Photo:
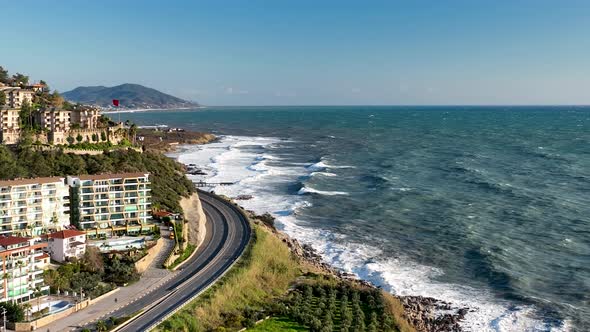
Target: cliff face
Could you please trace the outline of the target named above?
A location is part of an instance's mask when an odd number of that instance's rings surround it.
[[[206,217],[202,208],[198,194],[194,193],[189,197],[183,197],[180,202],[180,205],[184,212],[185,219],[187,220],[186,227],[188,243],[192,244],[196,246],[200,246],[204,239],[206,231]]]

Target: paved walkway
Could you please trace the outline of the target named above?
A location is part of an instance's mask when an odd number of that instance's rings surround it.
[[[163,247],[147,270],[143,273],[139,281],[129,286],[120,288],[120,290],[106,297],[86,308],[70,315],[50,324],[39,328],[40,331],[48,331],[52,332],[63,331],[74,331],[89,323],[110,318],[111,313],[120,307],[137,300],[150,293],[176,273],[162,268],[162,265],[168,254],[172,249],[174,245],[174,240],[170,240],[162,230],[162,238],[165,242]]]

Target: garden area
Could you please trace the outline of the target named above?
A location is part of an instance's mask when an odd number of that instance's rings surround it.
[[[81,260],[61,265],[57,270],[45,270],[43,274],[45,283],[50,286],[50,292],[53,294],[62,294],[65,292],[80,292],[81,289],[86,297],[95,298],[121,285],[139,280],[140,275],[136,271],[133,258],[126,255],[103,255],[96,247],[88,246],[86,252]]]

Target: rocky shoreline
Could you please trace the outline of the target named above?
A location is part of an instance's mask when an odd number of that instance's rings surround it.
[[[459,308],[453,307],[450,303],[430,297],[414,296],[395,296],[404,306],[406,318],[419,332],[441,332],[445,331],[459,332],[463,331],[460,325],[465,316],[470,310],[469,308]],[[293,254],[308,263],[327,274],[330,274],[343,280],[356,282],[368,287],[380,288],[367,281],[361,280],[351,274],[343,272],[326,263],[318,253],[309,245],[300,243],[299,241],[280,231],[275,226],[275,218],[268,213],[262,215],[258,215],[252,211],[247,211],[251,220],[259,220],[267,227],[271,229],[290,249]]]
[[[463,331],[460,325],[466,314],[471,311],[469,308],[456,308],[449,303],[435,298],[418,296],[398,296],[392,295],[400,301],[404,308],[406,320],[415,327],[417,331],[424,332],[459,332]],[[361,284],[368,287],[377,288],[381,288],[367,281],[359,279],[354,275],[340,271],[324,261],[320,254],[312,247],[306,244],[302,244],[296,239],[292,238],[285,233],[278,230],[275,225],[275,219],[271,214],[267,213],[259,215],[252,211],[247,211],[251,220],[258,221],[268,228],[288,246],[293,254],[324,273],[332,275],[337,278],[344,280]],[[226,197],[222,196],[231,203],[237,205],[236,201],[250,199],[253,197],[247,196],[239,196],[235,198]],[[202,171],[195,165],[188,165],[187,172],[192,168],[196,172]],[[203,143],[192,143],[195,144],[205,144]]]
[[[209,133],[186,131],[184,129],[174,128],[172,129],[166,129],[162,130],[156,129],[139,129],[137,135],[145,150],[157,151],[164,153],[176,151],[177,148],[181,145],[191,145],[211,143],[218,138],[214,135]]]

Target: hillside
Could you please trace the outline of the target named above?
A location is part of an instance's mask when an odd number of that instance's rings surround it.
[[[112,100],[116,99],[120,100],[120,107],[130,109],[158,109],[192,107],[198,106],[198,104],[181,99],[141,85],[128,83],[112,87],[96,86],[82,87],[78,87],[70,91],[62,93],[63,97],[72,102],[94,105],[102,107],[108,107],[112,105]]]

